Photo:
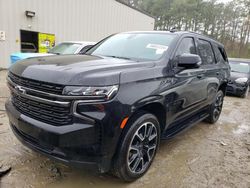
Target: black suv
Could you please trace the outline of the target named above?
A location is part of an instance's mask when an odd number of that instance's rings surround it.
[[[227,57],[223,45],[205,36],[189,32],[180,32],[153,31],[149,32],[128,32],[113,35],[99,42],[84,55],[66,55],[26,59],[14,65],[10,68],[7,80],[11,93],[11,97],[6,103],[6,108],[9,118],[11,127],[16,136],[23,144],[52,158],[71,165],[89,167],[103,173],[111,170],[119,177],[126,181],[132,181],[142,176],[149,168],[154,158],[161,139],[168,139],[196,123],[205,120],[210,123],[215,123],[218,119],[222,110],[223,100],[230,72]]]

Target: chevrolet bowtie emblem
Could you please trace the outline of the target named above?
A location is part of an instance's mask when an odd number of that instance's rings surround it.
[[[27,91],[20,86],[15,86],[15,89],[19,92],[23,94],[27,93],[25,92]]]

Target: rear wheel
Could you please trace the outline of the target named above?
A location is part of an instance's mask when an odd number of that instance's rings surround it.
[[[160,127],[159,123],[157,119],[154,115],[147,113],[140,113],[126,126],[127,128],[125,133],[123,136],[114,164],[114,174],[125,181],[133,181],[139,178],[144,175],[149,168],[155,156],[157,149],[159,145],[160,137]]]
[[[212,124],[216,122],[219,118],[221,113],[224,99],[224,93],[220,90],[219,90],[216,95],[214,103],[210,105],[209,110],[209,116],[204,120],[207,122]]]

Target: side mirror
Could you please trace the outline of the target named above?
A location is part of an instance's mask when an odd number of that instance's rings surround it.
[[[178,57],[178,65],[179,67],[190,68],[198,68],[201,64],[201,59],[199,55],[191,54],[184,54],[186,53],[182,54],[182,55]]]

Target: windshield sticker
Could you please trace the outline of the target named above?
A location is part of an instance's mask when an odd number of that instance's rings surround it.
[[[163,54],[166,50],[167,52],[168,46],[166,46],[158,44],[149,44],[145,47],[148,48],[157,50],[154,52],[157,54]]]

